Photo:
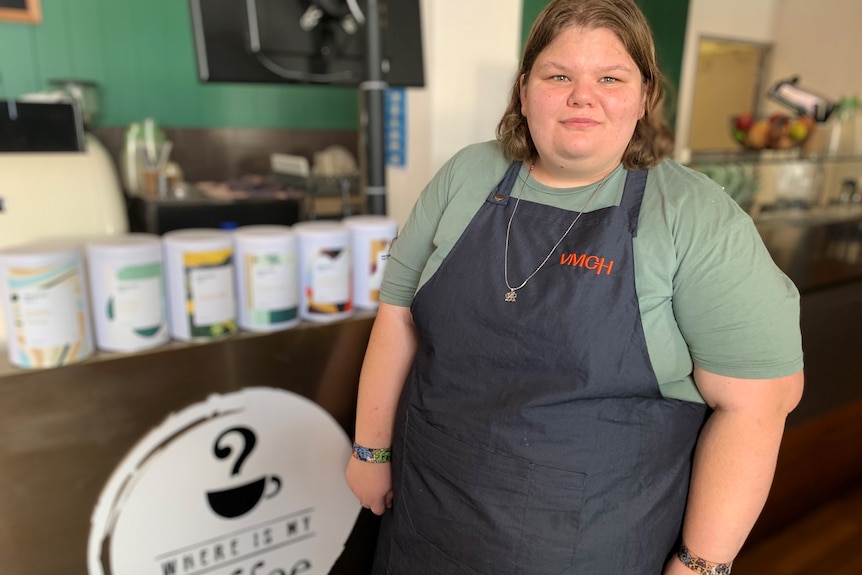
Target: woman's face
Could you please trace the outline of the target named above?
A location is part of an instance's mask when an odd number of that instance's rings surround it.
[[[607,29],[589,29],[572,27],[563,31],[538,57],[527,79],[521,78],[520,94],[522,114],[526,117],[531,136],[539,154],[536,168],[551,177],[580,176],[608,171],[619,163],[634,131],[637,122],[644,114],[645,96],[641,73],[615,33]]]

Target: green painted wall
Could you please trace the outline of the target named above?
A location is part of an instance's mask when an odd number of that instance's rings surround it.
[[[668,118],[675,120],[676,101],[681,71],[689,0],[636,0],[647,18],[653,31],[659,64],[670,85],[667,102]],[[550,0],[524,0],[522,28],[522,38],[525,42],[532,25],[541,10],[548,4]]]
[[[637,0],[637,1],[648,20],[653,31],[656,45],[656,52],[660,68],[665,75],[670,85],[666,99],[668,117],[674,124],[676,117],[676,109],[685,40],[689,0]]]
[[[549,2],[549,0],[523,0],[522,35],[522,48],[526,41],[533,24],[542,10]]]
[[[47,90],[50,79],[75,78],[96,81],[102,88],[101,113],[96,123],[103,126],[122,126],[147,116],[155,118],[161,125],[175,127],[243,127],[317,129],[357,129],[359,125],[358,91],[354,88],[293,85],[204,84],[197,79],[188,0],[42,0],[43,22],[37,25],[1,22],[0,27],[0,98],[17,97],[24,93]]]
[[[96,81],[102,88],[101,114],[96,123],[103,126],[123,126],[148,116],[155,118],[161,125],[175,127],[242,127],[316,129],[357,129],[359,125],[358,90],[351,88],[294,85],[204,84],[198,81],[187,0],[42,0],[43,22],[37,25],[0,22],[0,99],[47,89],[49,79],[76,78]],[[654,28],[658,54],[663,70],[674,87],[678,85],[689,0],[638,0]],[[547,0],[523,0],[523,38]]]

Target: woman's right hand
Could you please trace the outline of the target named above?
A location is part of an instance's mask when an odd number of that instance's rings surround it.
[[[414,358],[418,344],[418,337],[410,308],[380,302],[374,324],[372,328],[359,380],[356,417],[355,440],[362,445],[378,447],[391,445],[394,425],[400,395]],[[392,489],[391,463],[367,462],[351,457],[345,473],[348,485],[364,507],[381,516],[392,505],[393,496]]]
[[[391,463],[378,463],[361,461],[352,456],[345,473],[348,485],[359,500],[363,507],[369,509],[376,515],[381,515],[392,506],[393,494],[392,490]]]

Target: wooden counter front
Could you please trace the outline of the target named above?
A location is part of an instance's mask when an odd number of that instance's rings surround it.
[[[816,509],[846,491],[862,484],[862,397],[862,281],[853,281],[803,293],[801,303],[801,318],[805,364],[805,390],[799,406],[789,417],[772,489],[763,512],[747,543],[751,545],[779,531],[793,521]]]
[[[290,330],[266,334],[245,333],[209,343],[171,343],[149,351],[131,354],[98,354],[85,362],[54,369],[27,371],[11,367],[5,357],[0,362],[0,573],[7,575],[32,575],[85,574],[90,518],[102,490],[117,465],[135,444],[169,415],[216,394],[224,394],[248,387],[262,386],[286,389],[306,397],[323,407],[352,436],[358,376],[375,314],[367,312],[333,324],[302,324]]]

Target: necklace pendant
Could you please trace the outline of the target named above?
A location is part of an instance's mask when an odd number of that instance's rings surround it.
[[[514,289],[510,289],[510,291],[505,294],[505,301],[508,302],[514,302],[516,301],[517,295]]]

